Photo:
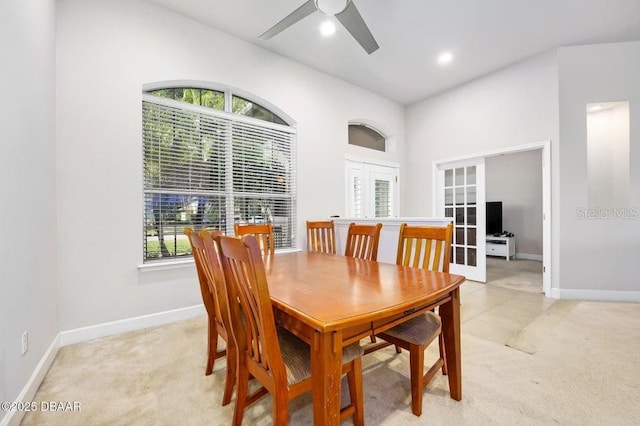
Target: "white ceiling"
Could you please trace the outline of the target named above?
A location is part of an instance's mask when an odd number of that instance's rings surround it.
[[[369,56],[335,19],[338,29],[331,38],[323,38],[317,28],[325,17],[317,11],[266,42],[257,37],[307,0],[148,0],[276,53],[404,104],[412,103],[510,64],[558,46],[640,40],[640,0],[353,0],[380,46],[379,50]],[[456,58],[448,67],[437,65],[436,57],[445,50],[451,51]]]

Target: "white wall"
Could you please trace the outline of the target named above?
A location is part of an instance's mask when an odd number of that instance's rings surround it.
[[[640,299],[640,286],[638,278],[640,274],[640,219],[636,213],[634,220],[581,218],[579,209],[588,208],[588,196],[586,103],[629,101],[631,137],[630,142],[630,179],[629,206],[637,212],[640,207],[640,142],[640,86],[638,78],[640,74],[640,42],[570,47],[559,49],[560,95],[560,151],[562,166],[560,178],[561,194],[561,253],[562,266],[561,275],[562,289],[568,297],[589,297],[589,291],[633,291],[635,301]],[[624,300],[624,296],[610,296]]]
[[[515,235],[516,247],[516,254],[522,257],[542,259],[543,249],[542,208],[542,150],[531,150],[486,158],[485,165],[486,201],[503,201],[503,230],[511,232]]]
[[[558,287],[559,257],[559,230],[558,209],[560,193],[558,183],[559,170],[558,77],[557,56],[555,50],[506,68],[408,107],[406,112],[407,162],[406,194],[414,194],[404,202],[404,214],[408,216],[430,215],[432,210],[432,161],[546,140],[551,140],[552,191],[552,287]]]
[[[0,201],[0,222],[3,226],[0,250],[0,401],[14,401],[58,332],[55,268],[57,248],[55,242],[56,217],[55,208],[55,6],[53,0],[0,1],[0,79],[3,85],[0,107]],[[30,347],[26,355],[21,356],[21,334],[28,330]],[[0,424],[6,412],[0,411]]]
[[[58,196],[60,325],[63,330],[187,306],[201,303],[193,266],[177,270],[140,273],[137,266],[142,263],[141,89],[144,84],[159,81],[188,79],[216,82],[243,89],[269,101],[298,122],[298,233],[302,236],[304,220],[344,213],[344,159],[346,153],[402,163],[404,156],[404,108],[400,105],[281,57],[171,12],[140,1],[95,1],[63,0],[58,3],[57,28]],[[348,120],[363,119],[392,136],[391,152],[381,153],[347,145]]]

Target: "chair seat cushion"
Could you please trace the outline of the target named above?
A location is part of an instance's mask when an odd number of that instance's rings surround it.
[[[441,332],[441,321],[438,315],[432,312],[428,312],[423,315],[418,316],[400,324],[380,334],[381,339],[386,335],[408,342],[415,345],[422,345],[432,341]]]
[[[280,348],[286,369],[288,385],[293,385],[311,377],[311,359],[310,346],[306,343],[282,327],[278,327],[277,329]],[[342,364],[346,364],[363,355],[364,351],[362,347],[357,342],[343,348]]]

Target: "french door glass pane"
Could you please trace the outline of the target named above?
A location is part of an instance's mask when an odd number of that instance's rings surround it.
[[[464,185],[464,175],[465,169],[463,168],[456,168],[455,171],[455,186]]]
[[[470,225],[476,225],[476,208],[474,207],[467,207],[467,224]]]
[[[476,203],[476,186],[468,186],[467,189],[467,204],[471,205],[475,205]]]
[[[467,173],[466,178],[467,176],[466,183],[468,185],[472,185],[476,184],[476,167],[474,166],[469,166],[471,167],[467,167]]]
[[[452,188],[449,188],[445,189],[445,205],[449,206],[452,205],[453,205],[453,190]]]
[[[467,265],[472,266],[477,266],[477,258],[476,253],[477,253],[475,248],[468,248],[467,251]]]
[[[456,188],[455,189],[455,204],[458,205],[463,205],[464,203],[464,187],[458,187]]]
[[[470,246],[475,246],[477,245],[476,238],[476,228],[468,228],[467,231],[467,245]]]
[[[447,169],[449,170],[445,170],[445,185],[446,187],[450,187],[453,186],[453,170],[451,169]]]

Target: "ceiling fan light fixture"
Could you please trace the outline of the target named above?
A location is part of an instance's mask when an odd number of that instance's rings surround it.
[[[258,37],[263,40],[268,40],[308,16],[318,11],[328,16],[335,16],[336,19],[367,53],[371,54],[380,48],[356,6],[351,0],[308,0]]]
[[[321,23],[320,27],[320,31],[323,36],[327,37],[333,35],[336,31],[336,26],[333,21],[327,20]]]
[[[342,12],[346,9],[349,4],[350,0],[314,0],[317,10],[326,15],[333,16],[338,14]]]

